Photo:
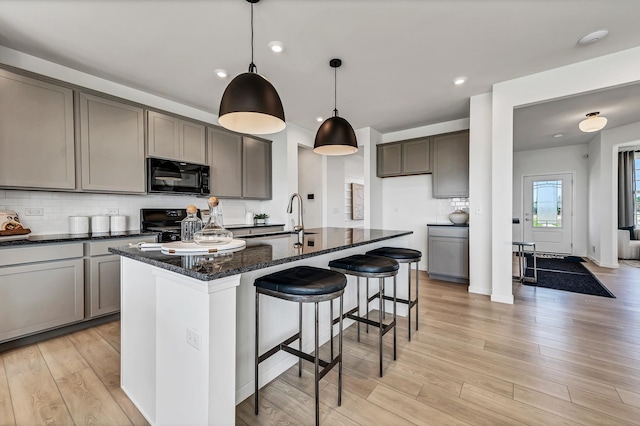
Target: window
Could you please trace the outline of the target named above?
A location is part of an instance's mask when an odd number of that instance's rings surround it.
[[[549,227],[562,228],[562,180],[545,180],[543,181],[534,181],[533,186],[533,227]]]

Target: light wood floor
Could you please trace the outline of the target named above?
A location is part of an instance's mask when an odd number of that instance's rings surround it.
[[[619,298],[609,299],[514,284],[515,305],[490,303],[488,296],[468,294],[465,286],[430,280],[422,273],[419,330],[409,344],[406,338],[406,319],[400,319],[398,361],[391,361],[391,334],[385,336],[385,375],[377,378],[376,333],[372,332],[357,343],[352,326],[345,334],[343,405],[337,408],[337,371],[330,372],[321,383],[321,422],[325,425],[434,425],[457,424],[490,425],[515,424],[546,425],[584,424],[603,425],[640,424],[640,269],[623,266],[615,271],[590,265],[600,279]],[[119,321],[24,348],[0,354],[0,424],[147,424],[119,388]],[[260,416],[253,415],[253,397],[237,406],[236,425],[305,425],[314,423],[313,377],[310,363],[306,365],[301,379],[295,366],[261,390]]]

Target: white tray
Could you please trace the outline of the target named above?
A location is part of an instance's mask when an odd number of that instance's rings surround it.
[[[162,254],[181,255],[188,255],[207,254],[219,252],[223,252],[238,251],[242,249],[246,246],[246,240],[234,239],[231,242],[224,244],[205,246],[194,243],[177,242],[163,243],[161,247]]]

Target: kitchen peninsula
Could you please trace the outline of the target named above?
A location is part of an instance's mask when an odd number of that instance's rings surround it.
[[[255,291],[252,284],[257,277],[301,264],[325,268],[330,260],[389,245],[406,246],[410,231],[395,231],[357,228],[318,228],[306,230],[304,235],[285,233],[246,239],[246,248],[240,251],[197,256],[176,256],[124,247],[109,249],[113,253],[122,256],[121,357],[121,387],[151,424],[233,424],[235,420],[235,405],[253,393]],[[261,351],[268,349],[297,330],[297,304],[270,298],[261,300]],[[297,362],[297,358],[282,352],[263,362],[259,384],[264,385]],[[330,334],[328,305],[321,307],[320,343],[328,341]],[[356,305],[355,278],[351,277],[345,293],[345,308]],[[314,345],[310,340],[313,321],[305,320],[303,351]],[[406,268],[402,268],[397,282],[405,281]],[[302,315],[309,319],[313,312],[305,309]],[[400,288],[397,296],[406,297]]]

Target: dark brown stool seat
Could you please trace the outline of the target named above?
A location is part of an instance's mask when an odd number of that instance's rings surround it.
[[[319,425],[319,382],[334,366],[338,364],[338,405],[341,405],[342,373],[342,327],[343,295],[347,280],[344,274],[334,271],[306,266],[300,266],[281,271],[257,278],[254,283],[256,290],[255,329],[255,390],[254,399],[256,416],[259,410],[259,364],[281,350],[289,353],[299,358],[299,377],[302,371],[302,360],[306,360],[314,363],[315,399],[315,411],[316,425]],[[259,298],[261,294],[299,303],[298,332],[259,356]],[[335,358],[333,352],[333,333],[331,333],[331,358],[329,362],[320,359],[319,352],[319,302],[331,300],[340,297],[339,351]],[[315,324],[314,355],[302,352],[302,303],[315,303]],[[298,339],[298,349],[294,349],[290,345]],[[331,327],[333,330],[333,317],[331,317]]]
[[[396,330],[396,305],[395,301],[396,287],[396,278],[399,268],[398,262],[392,259],[387,257],[368,255],[353,255],[347,257],[330,261],[329,264],[330,269],[344,274],[356,276],[357,280],[357,302],[356,307],[339,316],[339,319],[345,317],[356,321],[358,326],[357,331],[357,338],[360,342],[360,323],[364,323],[368,326],[378,327],[379,331],[379,337],[378,341],[379,351],[379,376],[383,377],[383,350],[382,339],[385,334],[393,329],[393,359],[397,359],[397,354],[396,343],[397,339]],[[373,321],[368,318],[368,310],[369,302],[378,296],[369,297],[367,289],[367,304],[365,316],[360,315],[360,277],[365,277],[368,290],[368,282],[369,278],[379,278],[379,294],[382,294],[382,290],[384,286],[384,279],[387,277],[393,277],[394,294],[393,303],[393,320],[389,323],[384,325],[383,318],[384,307],[383,304],[383,299],[379,298],[380,302],[379,307],[379,321]],[[333,318],[333,311],[330,316]]]
[[[415,307],[415,329],[418,330],[418,316],[419,310],[418,306],[419,294],[419,278],[418,263],[421,259],[422,255],[420,251],[412,249],[391,247],[384,247],[372,250],[365,254],[388,257],[393,259],[400,263],[408,263],[408,286],[407,299],[396,298],[397,303],[407,304],[408,308],[408,340],[411,341],[411,309]],[[415,299],[412,299],[411,292],[411,263],[415,263]],[[383,299],[388,300],[393,299],[389,296],[384,295],[384,288],[383,287]]]

